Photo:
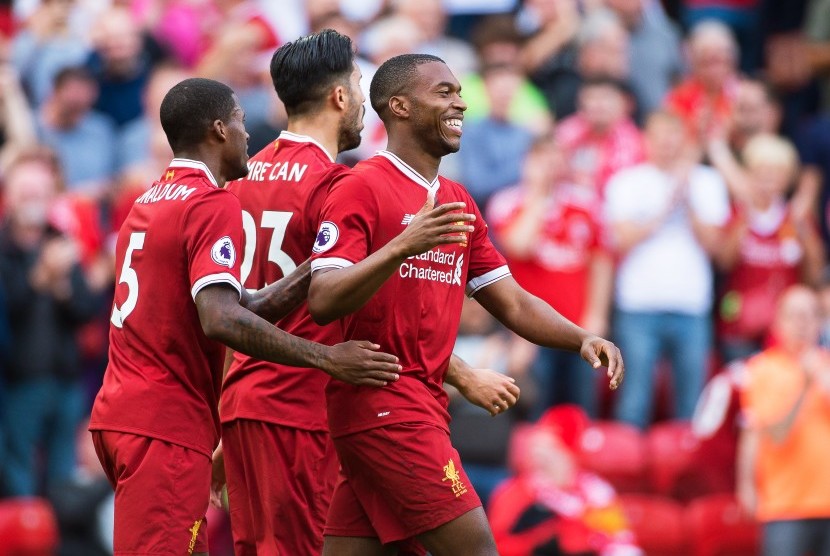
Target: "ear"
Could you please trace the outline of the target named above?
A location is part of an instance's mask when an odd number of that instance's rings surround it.
[[[345,87],[341,85],[337,85],[332,91],[331,95],[332,101],[337,108],[342,111],[346,108],[347,99],[348,95]]]
[[[212,123],[210,132],[213,137],[219,142],[225,142],[227,139],[227,131],[225,123],[218,119]]]
[[[410,116],[410,103],[404,96],[392,96],[389,100],[388,105],[390,113],[399,119],[408,119]]]

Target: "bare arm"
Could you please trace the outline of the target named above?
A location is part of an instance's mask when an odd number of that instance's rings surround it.
[[[723,236],[721,227],[704,223],[696,216],[691,208],[689,208],[689,219],[693,233],[698,242],[705,252],[713,259],[717,258],[720,248],[721,250]]]
[[[536,245],[544,220],[547,204],[544,196],[528,195],[516,219],[500,236],[500,243],[503,247],[506,255],[513,258],[522,259],[528,259]]]
[[[613,262],[609,254],[597,250],[593,255],[590,262],[587,304],[581,324],[586,330],[601,336],[607,332],[609,315],[613,294],[614,275]]]
[[[520,395],[520,391],[513,378],[488,369],[475,369],[471,367],[461,358],[453,354],[450,361],[448,370],[445,378],[445,382],[456,388],[469,402],[486,410],[493,416],[503,412],[515,405]]]
[[[306,260],[287,276],[271,285],[251,293],[243,290],[241,305],[257,315],[271,322],[276,322],[289,314],[307,298],[311,275],[311,269],[310,260]]]
[[[813,287],[818,287],[821,281],[823,271],[825,266],[826,256],[823,243],[821,238],[813,225],[811,217],[808,215],[804,217],[796,220],[796,230],[804,251],[804,257],[801,264],[801,281]]]
[[[476,217],[471,214],[450,213],[456,210],[463,210],[465,204],[460,202],[444,204],[433,210],[431,197],[401,234],[359,263],[340,269],[322,269],[314,272],[309,289],[309,311],[316,322],[326,324],[360,309],[381,287],[407,257],[423,253],[438,245],[466,242],[468,237],[462,232],[471,233],[473,226],[455,224],[462,221],[472,222]]]
[[[732,196],[738,203],[746,205],[751,203],[752,189],[747,175],[744,170],[735,158],[728,144],[725,140],[717,139],[709,140],[707,147],[708,157],[716,169],[720,172],[726,183],[729,191]]]
[[[608,367],[608,375],[611,380],[611,388],[615,389],[621,384],[624,373],[624,365],[619,350],[613,343],[591,334],[566,319],[545,302],[522,289],[512,277],[506,277],[480,290],[475,296],[477,301],[507,327],[529,341],[538,345],[578,352],[594,369],[604,366]]]
[[[397,373],[400,369],[396,357],[376,351],[380,347],[369,342],[348,342],[330,347],[308,341],[286,333],[240,305],[237,299],[237,291],[226,285],[219,284],[206,287],[199,291],[195,300],[203,330],[207,337],[221,342],[233,349],[259,359],[299,367],[318,368],[332,375],[355,369],[365,370],[365,385],[382,386],[398,378]]]
[[[745,428],[741,430],[738,445],[736,461],[736,495],[741,506],[747,514],[754,515],[757,503],[757,493],[755,483],[755,468],[760,437],[757,431]]]

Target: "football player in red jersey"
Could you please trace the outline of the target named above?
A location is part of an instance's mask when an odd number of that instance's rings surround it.
[[[242,111],[232,90],[217,81],[190,78],[170,89],[161,106],[160,120],[176,157],[158,181],[136,201],[120,231],[116,245],[117,283],[111,320],[109,361],[102,387],[94,403],[90,425],[97,454],[115,490],[114,554],[207,554],[204,518],[210,497],[211,456],[219,438],[218,397],[222,379],[223,343],[241,352],[292,365],[322,368],[334,374],[364,369],[376,380],[391,381],[397,379],[396,357],[381,353],[370,342],[352,342],[329,347],[291,336],[270,324],[302,301],[308,286],[308,263],[290,278],[252,294],[240,287],[237,251],[242,235],[239,201],[224,188],[225,182],[247,174],[247,140]]]
[[[392,58],[379,67],[370,87],[371,104],[385,123],[389,138],[388,148],[336,179],[325,202],[312,267],[309,309],[315,320],[326,323],[340,318],[345,337],[365,336],[397,354],[403,367],[399,380],[377,390],[332,380],[326,387],[329,423],[342,468],[325,528],[324,555],[351,556],[395,553],[389,543],[415,537],[435,556],[493,555],[498,554],[483,509],[449,440],[447,399],[442,386],[459,321],[464,290],[513,331],[539,345],[576,351],[595,368],[607,365],[612,389],[621,384],[624,368],[620,352],[613,343],[588,333],[518,286],[487,236],[487,229],[474,202],[462,186],[437,175],[442,156],[459,150],[465,104],[461,98],[459,82],[441,59],[427,55],[405,55]],[[445,234],[441,245],[430,249],[425,231],[433,227]],[[431,226],[422,225],[425,219],[434,219]]]
[[[221,395],[222,446],[236,556],[289,553],[294,556],[315,556],[321,553],[325,520],[338,471],[338,462],[328,431],[324,391],[329,375],[319,370],[276,364],[237,353],[229,368]],[[258,289],[292,273],[297,265],[311,255],[318,233],[319,216],[331,179],[349,169],[334,160],[337,154],[359,145],[364,99],[350,38],[328,29],[285,44],[275,52],[270,66],[274,86],[288,113],[288,128],[271,144],[250,159],[248,176],[227,185],[239,198],[243,212],[244,246],[241,270],[242,286]],[[449,379],[472,401],[488,406],[493,414],[508,409],[518,397],[518,389],[507,377],[487,371],[473,372],[457,360]],[[304,304],[276,323],[279,328],[301,337],[328,345],[343,341],[338,324],[320,326],[313,322]],[[383,383],[358,373],[329,373],[335,379],[357,385],[381,387]],[[319,244],[334,240],[323,229]]]

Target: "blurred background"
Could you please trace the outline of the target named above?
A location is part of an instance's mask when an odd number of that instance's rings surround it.
[[[491,368],[514,377],[523,390],[518,406],[496,418],[453,397],[452,438],[488,511],[502,555],[741,555],[830,554],[830,452],[830,361],[821,346],[830,346],[830,274],[826,266],[830,211],[830,0],[5,0],[0,2],[0,556],[46,554],[93,556],[111,554],[112,493],[95,456],[85,422],[106,365],[115,236],[134,199],[159,177],[172,156],[157,117],[161,99],[171,86],[190,75],[216,78],[234,87],[246,112],[251,155],[275,139],[286,120],[267,73],[270,56],[278,45],[312,31],[333,28],[354,38],[367,94],[374,68],[393,55],[419,51],[441,56],[460,79],[466,104],[462,150],[442,161],[442,174],[465,184],[486,215],[491,233],[520,284],[590,331],[611,337],[623,351],[628,374],[616,393],[576,355],[534,347],[502,328],[473,300],[465,304],[456,352],[474,366]],[[340,157],[351,165],[385,147],[385,131],[368,105],[361,147]],[[232,554],[227,516],[213,509],[208,518],[213,556]]]

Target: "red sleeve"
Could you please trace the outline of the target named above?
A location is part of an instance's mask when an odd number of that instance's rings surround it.
[[[324,268],[344,268],[359,262],[368,256],[373,232],[377,226],[379,211],[375,194],[359,175],[345,174],[334,182],[323,204],[318,231],[312,251],[312,271]]]
[[[189,268],[188,269],[192,295],[194,299],[199,291],[206,286],[218,283],[227,283],[236,289],[241,295],[240,274],[237,246],[242,245],[241,207],[238,198],[228,191],[217,189],[193,201],[184,216],[183,233]]]
[[[473,297],[479,290],[511,274],[504,258],[495,248],[488,234],[489,229],[472,197],[467,199],[468,206],[473,208],[476,219],[471,239],[470,257],[467,281],[466,292],[469,297]]]

